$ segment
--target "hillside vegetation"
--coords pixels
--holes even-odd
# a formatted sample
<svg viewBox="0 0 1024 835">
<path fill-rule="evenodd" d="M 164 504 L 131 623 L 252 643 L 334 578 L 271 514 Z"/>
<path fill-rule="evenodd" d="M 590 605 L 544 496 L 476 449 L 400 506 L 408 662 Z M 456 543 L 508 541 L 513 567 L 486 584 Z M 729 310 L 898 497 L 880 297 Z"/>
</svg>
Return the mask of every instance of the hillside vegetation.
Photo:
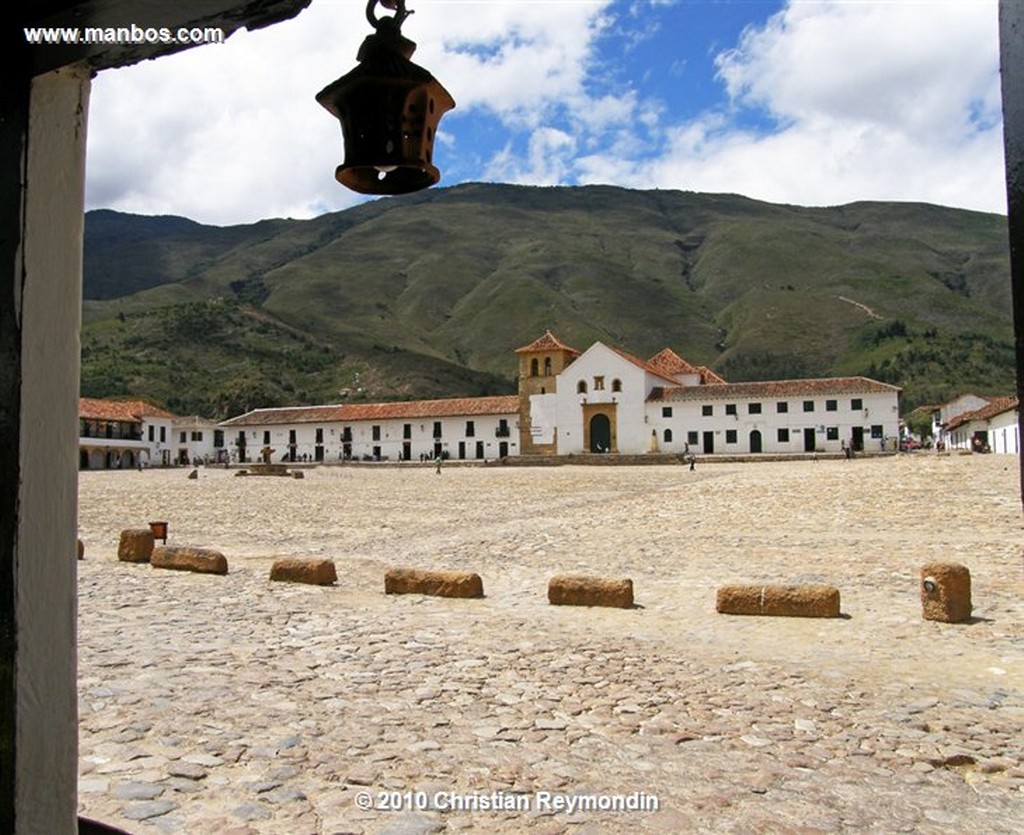
<svg viewBox="0 0 1024 835">
<path fill-rule="evenodd" d="M 228 228 L 207 227 L 185 219 L 90 211 L 86 218 L 83 395 L 146 397 L 174 411 L 222 417 L 256 406 L 514 392 L 515 350 L 549 328 L 581 350 L 597 339 L 645 357 L 668 345 L 694 363 L 708 365 L 730 381 L 861 374 L 903 386 L 905 410 L 970 389 L 980 394 L 1012 392 L 1015 378 L 1005 217 L 919 204 L 860 203 L 830 208 L 783 207 L 736 196 L 601 187 L 547 188 L 470 184 L 368 203 L 307 221 L 275 220 Z"/>
</svg>

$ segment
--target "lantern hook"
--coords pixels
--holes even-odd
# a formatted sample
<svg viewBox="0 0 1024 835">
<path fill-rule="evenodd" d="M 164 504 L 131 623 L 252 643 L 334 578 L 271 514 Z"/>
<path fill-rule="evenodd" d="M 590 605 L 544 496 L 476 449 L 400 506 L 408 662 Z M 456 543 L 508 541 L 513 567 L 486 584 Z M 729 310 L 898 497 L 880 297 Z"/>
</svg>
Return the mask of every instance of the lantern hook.
<svg viewBox="0 0 1024 835">
<path fill-rule="evenodd" d="M 398 30 L 409 15 L 414 12 L 408 11 L 405 6 L 405 0 L 368 0 L 366 12 L 367 19 L 370 24 L 375 30 L 379 30 L 380 27 L 386 20 L 388 25 L 392 25 Z M 396 10 L 394 17 L 379 20 L 375 13 L 375 6 L 379 3 L 389 9 Z"/>
</svg>

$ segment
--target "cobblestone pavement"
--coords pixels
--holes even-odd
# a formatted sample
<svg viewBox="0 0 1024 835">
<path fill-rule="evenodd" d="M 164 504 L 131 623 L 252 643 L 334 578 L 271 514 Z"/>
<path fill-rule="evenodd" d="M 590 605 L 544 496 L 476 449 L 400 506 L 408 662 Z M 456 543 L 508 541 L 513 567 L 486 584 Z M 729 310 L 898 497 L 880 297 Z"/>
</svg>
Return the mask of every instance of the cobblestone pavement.
<svg viewBox="0 0 1024 835">
<path fill-rule="evenodd" d="M 143 472 L 80 474 L 80 530 L 87 556 L 79 563 L 80 813 L 139 833 L 715 832 L 1021 832 L 1024 828 L 1024 593 L 1017 461 L 1007 456 L 935 457 L 922 454 L 882 460 L 649 467 L 471 468 L 318 468 L 302 479 L 236 478 L 222 470 Z M 843 619 L 725 617 L 714 612 L 715 588 L 733 582 L 829 583 L 841 588 Z M 116 562 L 118 532 L 154 519 L 170 521 L 170 543 L 218 547 L 231 563 L 228 576 L 196 575 Z M 975 619 L 952 626 L 921 620 L 919 566 L 934 560 L 961 562 L 971 569 Z M 633 578 L 638 606 L 629 610 L 550 607 L 545 597 L 548 578 L 566 572 Z M 383 594 L 383 571 L 396 565 L 478 571 L 488 597 L 459 600 Z M 333 557 L 341 580 L 326 588 L 268 582 L 275 556 Z"/>
</svg>

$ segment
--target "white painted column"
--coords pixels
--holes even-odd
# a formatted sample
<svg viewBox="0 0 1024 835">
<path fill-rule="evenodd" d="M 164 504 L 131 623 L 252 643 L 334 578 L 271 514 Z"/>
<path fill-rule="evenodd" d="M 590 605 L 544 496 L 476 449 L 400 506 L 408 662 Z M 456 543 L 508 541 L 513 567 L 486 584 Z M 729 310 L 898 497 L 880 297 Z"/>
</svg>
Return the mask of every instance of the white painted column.
<svg viewBox="0 0 1024 835">
<path fill-rule="evenodd" d="M 32 80 L 24 190 L 20 312 L 22 355 L 19 515 L 16 550 L 15 597 L 17 632 L 16 677 L 16 833 L 71 833 L 77 831 L 76 559 L 77 517 L 77 443 L 86 125 L 90 79 L 87 70 L 62 69 Z"/>
</svg>

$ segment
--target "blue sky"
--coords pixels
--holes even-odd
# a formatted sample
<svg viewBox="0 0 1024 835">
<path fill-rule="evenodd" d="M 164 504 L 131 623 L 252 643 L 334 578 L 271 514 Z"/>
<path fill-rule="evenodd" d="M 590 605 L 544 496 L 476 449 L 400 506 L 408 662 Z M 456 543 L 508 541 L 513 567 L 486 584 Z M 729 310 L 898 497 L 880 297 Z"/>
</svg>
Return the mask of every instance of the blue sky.
<svg viewBox="0 0 1024 835">
<path fill-rule="evenodd" d="M 414 60 L 432 71 L 458 103 L 442 122 L 434 161 L 442 171 L 442 186 L 479 180 L 549 185 L 607 183 L 631 187 L 738 193 L 775 202 L 826 206 L 860 200 L 924 201 L 991 212 L 1005 212 L 999 91 L 997 0 L 406 0 L 413 11 L 402 32 L 419 44 Z M 245 223 L 268 217 L 308 217 L 350 206 L 363 199 L 337 184 L 332 173 L 343 157 L 338 124 L 314 100 L 315 92 L 353 67 L 359 43 L 369 32 L 363 0 L 317 0 L 293 21 L 134 67 L 101 73 L 94 82 L 89 123 L 87 205 L 148 214 L 177 214 L 216 224 Z"/>
</svg>

